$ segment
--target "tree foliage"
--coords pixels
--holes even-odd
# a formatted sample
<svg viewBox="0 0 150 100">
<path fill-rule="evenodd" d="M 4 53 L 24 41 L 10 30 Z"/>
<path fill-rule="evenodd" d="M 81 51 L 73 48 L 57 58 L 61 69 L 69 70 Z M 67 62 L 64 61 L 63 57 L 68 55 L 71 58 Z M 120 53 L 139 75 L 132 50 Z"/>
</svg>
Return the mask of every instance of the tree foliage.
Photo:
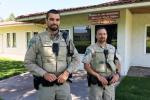
<svg viewBox="0 0 150 100">
<path fill-rule="evenodd" d="M 15 21 L 15 15 L 12 13 L 11 13 L 8 18 L 5 19 L 5 21 Z"/>
</svg>

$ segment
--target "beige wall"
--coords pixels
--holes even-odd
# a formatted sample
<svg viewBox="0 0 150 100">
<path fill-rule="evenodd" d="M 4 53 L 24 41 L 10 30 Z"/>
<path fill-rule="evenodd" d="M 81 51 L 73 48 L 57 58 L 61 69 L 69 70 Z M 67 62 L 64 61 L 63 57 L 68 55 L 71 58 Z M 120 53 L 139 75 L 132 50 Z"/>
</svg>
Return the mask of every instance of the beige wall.
<svg viewBox="0 0 150 100">
<path fill-rule="evenodd" d="M 85 14 L 76 14 L 72 15 L 64 16 L 61 17 L 61 28 L 63 29 L 66 28 L 64 29 L 69 29 L 70 31 L 70 38 L 73 39 L 73 26 L 79 26 L 90 25 L 88 22 L 88 14 L 87 13 Z"/>
<path fill-rule="evenodd" d="M 0 53 L 4 52 L 3 51 L 3 36 L 4 35 L 0 34 Z"/>
<path fill-rule="evenodd" d="M 118 21 L 118 45 L 117 43 L 118 47 L 118 50 L 121 56 L 122 60 L 121 59 L 122 63 L 121 61 L 122 64 L 122 68 L 121 73 L 124 75 L 126 75 L 130 66 L 130 55 L 131 45 L 130 47 L 131 42 L 132 26 L 132 16 L 131 12 L 127 9 L 122 9 L 120 12 L 120 19 Z"/>
<path fill-rule="evenodd" d="M 30 33 L 36 32 L 40 32 L 45 30 L 45 27 L 43 30 L 43 26 L 39 25 L 31 24 L 32 25 L 27 24 L 29 25 L 20 25 L 10 26 L 0 27 L 0 34 L 4 35 L 3 36 L 3 49 L 2 47 L 3 53 L 8 54 L 16 54 L 20 55 L 22 54 L 24 55 L 26 51 L 27 47 L 25 46 L 27 45 L 26 42 L 26 32 L 32 32 Z M 7 47 L 7 33 L 16 33 L 16 47 Z M 11 42 L 12 40 L 12 34 L 11 36 Z"/>
<path fill-rule="evenodd" d="M 131 57 L 131 61 L 132 63 L 130 64 L 137 66 L 141 66 L 150 67 L 150 63 L 149 58 L 150 60 L 150 54 L 146 54 L 145 49 L 146 51 L 146 26 L 149 25 L 150 25 L 150 14 L 134 14 L 133 17 L 133 29 L 132 40 L 131 38 L 132 42 L 132 44 L 131 48 L 132 46 L 131 50 L 132 48 L 131 55 L 132 53 Z"/>
<path fill-rule="evenodd" d="M 73 15 L 65 16 L 61 17 L 61 26 L 66 27 L 71 26 L 75 26 L 88 25 L 89 24 L 88 21 L 88 14 L 75 14 Z"/>
</svg>

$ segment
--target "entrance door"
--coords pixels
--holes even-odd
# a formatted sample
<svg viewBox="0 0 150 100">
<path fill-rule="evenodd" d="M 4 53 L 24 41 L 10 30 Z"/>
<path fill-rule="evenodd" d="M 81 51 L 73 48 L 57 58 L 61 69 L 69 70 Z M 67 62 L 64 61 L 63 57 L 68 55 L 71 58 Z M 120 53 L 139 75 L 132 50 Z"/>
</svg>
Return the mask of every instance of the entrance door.
<svg viewBox="0 0 150 100">
<path fill-rule="evenodd" d="M 117 47 L 117 24 L 113 24 L 109 25 L 96 25 L 95 28 L 95 34 L 97 30 L 97 29 L 101 27 L 105 27 L 107 31 L 108 36 L 107 41 L 107 43 L 111 44 L 116 47 Z M 95 43 L 97 41 L 95 37 Z"/>
<path fill-rule="evenodd" d="M 2 53 L 3 47 L 2 40 L 3 42 L 2 35 L 3 34 L 0 34 L 0 53 Z"/>
</svg>

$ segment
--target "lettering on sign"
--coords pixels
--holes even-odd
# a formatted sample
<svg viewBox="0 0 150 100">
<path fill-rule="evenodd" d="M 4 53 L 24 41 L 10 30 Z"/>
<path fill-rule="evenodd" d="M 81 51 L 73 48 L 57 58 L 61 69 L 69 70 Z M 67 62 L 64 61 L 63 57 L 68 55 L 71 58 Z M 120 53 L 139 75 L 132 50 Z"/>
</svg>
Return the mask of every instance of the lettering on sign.
<svg viewBox="0 0 150 100">
<path fill-rule="evenodd" d="M 116 22 L 116 18 L 117 20 L 120 16 L 120 15 L 119 11 L 112 11 L 114 12 L 109 12 L 97 13 L 93 13 L 89 14 L 88 19 L 89 20 L 91 24 L 111 24 Z"/>
</svg>

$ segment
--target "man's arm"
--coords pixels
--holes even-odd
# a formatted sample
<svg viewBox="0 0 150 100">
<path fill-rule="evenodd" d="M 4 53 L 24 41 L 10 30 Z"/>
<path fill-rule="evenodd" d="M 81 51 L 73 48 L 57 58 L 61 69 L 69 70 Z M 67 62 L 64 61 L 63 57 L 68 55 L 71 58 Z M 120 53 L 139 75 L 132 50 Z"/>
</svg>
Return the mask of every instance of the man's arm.
<svg viewBox="0 0 150 100">
<path fill-rule="evenodd" d="M 39 65 L 36 64 L 36 58 L 37 60 L 36 56 L 37 56 L 36 50 L 38 49 L 37 44 L 38 46 L 38 43 L 35 37 L 31 39 L 29 45 L 29 46 L 26 53 L 24 61 L 24 64 L 27 69 L 34 74 L 39 75 L 37 76 L 42 76 L 43 78 L 43 76 L 46 72 L 46 71 L 42 69 Z"/>
<path fill-rule="evenodd" d="M 121 69 L 121 65 L 119 60 L 117 60 L 116 62 L 115 60 L 116 69 L 116 73 L 119 74 L 120 77 Z"/>
<path fill-rule="evenodd" d="M 108 82 L 105 78 L 105 77 L 102 76 L 94 70 L 93 69 L 90 63 L 91 63 L 92 57 L 92 50 L 89 48 L 87 48 L 84 56 L 82 61 L 84 64 L 84 68 L 87 72 L 87 73 L 96 77 L 102 84 L 104 86 L 108 84 Z"/>
<path fill-rule="evenodd" d="M 116 51 L 114 59 L 114 62 L 116 66 L 116 72 L 120 74 L 121 70 L 121 59 L 119 54 L 117 50 Z"/>
<path fill-rule="evenodd" d="M 74 72 L 74 70 L 75 72 L 80 63 L 80 57 L 77 50 L 76 49 L 72 41 L 70 41 L 71 48 L 73 48 L 73 56 L 71 57 L 71 61 L 68 66 L 67 71 L 70 73 Z"/>
<path fill-rule="evenodd" d="M 67 69 L 58 77 L 58 81 L 59 83 L 63 83 L 68 79 L 69 75 L 70 74 L 74 72 L 77 68 L 79 65 L 80 61 L 78 60 L 80 60 L 79 55 L 72 41 L 71 44 L 74 51 L 73 52 L 73 56 L 71 58 L 71 62 L 69 64 Z"/>
<path fill-rule="evenodd" d="M 87 72 L 88 73 L 96 77 L 98 77 L 100 75 L 92 69 L 90 64 L 88 64 L 84 63 L 84 68 Z"/>
<path fill-rule="evenodd" d="M 114 62 L 116 66 L 116 74 L 114 74 L 112 80 L 111 79 L 110 83 L 114 83 L 118 81 L 119 81 L 119 79 L 121 75 L 120 76 L 121 70 L 121 59 L 117 51 L 116 51 L 114 59 Z"/>
<path fill-rule="evenodd" d="M 88 73 L 91 75 L 95 76 L 102 84 L 104 86 L 108 84 L 108 82 L 105 77 L 102 76 L 92 69 L 92 68 L 90 64 L 86 64 L 85 62 L 84 67 L 84 68 L 87 72 Z"/>
</svg>

